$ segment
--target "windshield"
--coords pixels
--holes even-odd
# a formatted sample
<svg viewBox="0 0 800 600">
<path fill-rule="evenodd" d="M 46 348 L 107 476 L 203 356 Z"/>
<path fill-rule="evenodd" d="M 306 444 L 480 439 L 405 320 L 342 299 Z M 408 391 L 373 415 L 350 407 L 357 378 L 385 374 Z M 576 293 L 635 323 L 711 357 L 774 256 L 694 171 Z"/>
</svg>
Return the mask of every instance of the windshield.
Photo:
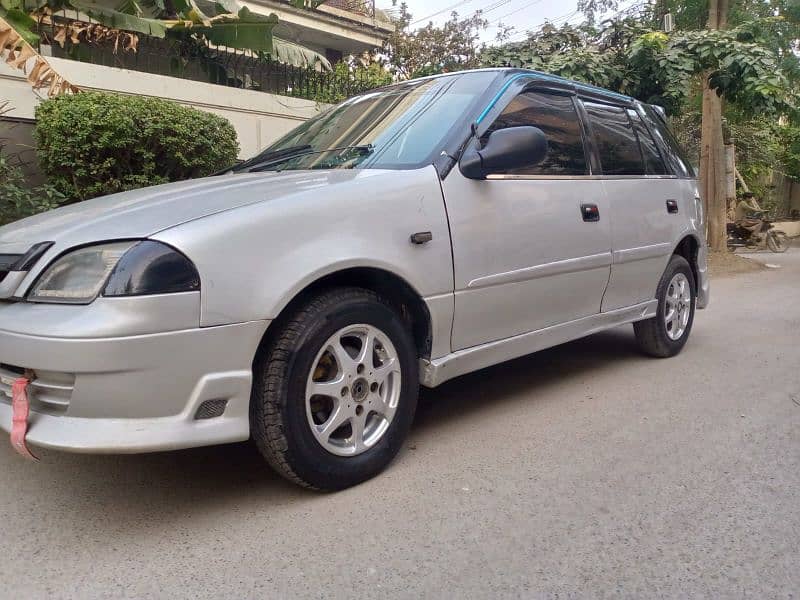
<svg viewBox="0 0 800 600">
<path fill-rule="evenodd" d="M 234 171 L 324 169 L 341 168 L 408 169 L 429 164 L 440 152 L 445 138 L 497 75 L 492 72 L 474 72 L 450 76 L 406 82 L 378 91 L 363 94 L 349 99 L 301 125 L 253 158 L 236 167 Z"/>
</svg>

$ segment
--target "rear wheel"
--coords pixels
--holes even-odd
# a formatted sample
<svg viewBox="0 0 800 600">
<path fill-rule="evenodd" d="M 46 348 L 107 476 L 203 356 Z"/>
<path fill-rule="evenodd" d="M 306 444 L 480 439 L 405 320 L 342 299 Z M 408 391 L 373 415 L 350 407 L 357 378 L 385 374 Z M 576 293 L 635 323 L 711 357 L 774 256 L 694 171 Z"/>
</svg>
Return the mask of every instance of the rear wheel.
<svg viewBox="0 0 800 600">
<path fill-rule="evenodd" d="M 254 383 L 251 404 L 251 429 L 254 440 L 269 463 L 283 476 L 299 484 L 323 490 L 338 490 L 357 484 L 374 476 L 386 467 L 399 450 L 409 430 L 416 406 L 418 387 L 417 359 L 412 337 L 406 324 L 388 302 L 371 291 L 355 288 L 339 288 L 322 293 L 308 302 L 286 321 L 259 354 L 254 367 Z"/>
<path fill-rule="evenodd" d="M 648 355 L 665 358 L 676 355 L 684 346 L 690 333 L 693 322 L 696 298 L 694 277 L 689 263 L 681 256 L 673 255 L 670 260 L 657 288 L 658 307 L 656 317 L 634 323 L 634 329 L 637 341 L 641 350 Z"/>
<path fill-rule="evenodd" d="M 782 253 L 787 251 L 790 245 L 790 241 L 788 237 L 784 232 L 778 231 L 769 231 L 767 234 L 767 238 L 766 242 L 769 249 L 775 253 Z"/>
</svg>

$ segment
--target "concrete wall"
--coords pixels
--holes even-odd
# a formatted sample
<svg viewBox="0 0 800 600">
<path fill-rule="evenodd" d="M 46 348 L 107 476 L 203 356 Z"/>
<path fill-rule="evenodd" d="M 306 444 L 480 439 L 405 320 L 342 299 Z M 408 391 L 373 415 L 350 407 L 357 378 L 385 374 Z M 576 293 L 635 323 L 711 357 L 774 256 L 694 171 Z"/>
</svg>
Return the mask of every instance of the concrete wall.
<svg viewBox="0 0 800 600">
<path fill-rule="evenodd" d="M 48 61 L 54 69 L 74 84 L 84 89 L 165 98 L 225 117 L 232 123 L 237 132 L 241 148 L 240 158 L 248 158 L 301 123 L 325 109 L 327 105 L 311 101 L 163 76 L 49 57 Z M 6 99 L 14 109 L 6 116 L 18 119 L 33 119 L 35 106 L 40 100 L 21 73 L 0 62 L 0 104 Z"/>
<path fill-rule="evenodd" d="M 39 185 L 45 182 L 45 178 L 40 171 L 35 150 L 35 142 L 33 136 L 34 122 L 27 120 L 13 120 L 0 117 L 0 138 L 4 147 L 1 151 L 12 164 L 21 167 L 25 182 L 31 187 Z"/>
</svg>

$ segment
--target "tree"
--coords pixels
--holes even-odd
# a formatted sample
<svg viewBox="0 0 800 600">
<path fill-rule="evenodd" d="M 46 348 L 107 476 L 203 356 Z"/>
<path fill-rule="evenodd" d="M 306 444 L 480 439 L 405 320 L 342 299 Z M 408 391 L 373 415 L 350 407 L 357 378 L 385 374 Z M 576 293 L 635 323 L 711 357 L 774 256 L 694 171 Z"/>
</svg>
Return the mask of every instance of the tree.
<svg viewBox="0 0 800 600">
<path fill-rule="evenodd" d="M 706 208 L 708 220 L 707 240 L 711 251 L 724 251 L 726 246 L 726 216 L 727 208 L 725 170 L 725 147 L 722 128 L 722 101 L 720 95 L 712 86 L 711 78 L 714 74 L 710 68 L 702 72 L 702 123 L 700 165 L 700 193 Z M 712 31 L 726 29 L 729 7 L 729 0 L 709 0 L 707 28 Z"/>
<path fill-rule="evenodd" d="M 480 66 L 480 53 L 483 47 L 478 43 L 480 31 L 489 24 L 479 11 L 467 18 L 460 18 L 456 12 L 452 12 L 449 20 L 441 27 L 434 26 L 432 22 L 419 29 L 411 30 L 412 15 L 408 11 L 407 5 L 404 1 L 399 8 L 399 15 L 395 20 L 395 31 L 388 39 L 381 51 L 388 69 L 400 80 L 445 72 L 474 68 Z"/>
</svg>

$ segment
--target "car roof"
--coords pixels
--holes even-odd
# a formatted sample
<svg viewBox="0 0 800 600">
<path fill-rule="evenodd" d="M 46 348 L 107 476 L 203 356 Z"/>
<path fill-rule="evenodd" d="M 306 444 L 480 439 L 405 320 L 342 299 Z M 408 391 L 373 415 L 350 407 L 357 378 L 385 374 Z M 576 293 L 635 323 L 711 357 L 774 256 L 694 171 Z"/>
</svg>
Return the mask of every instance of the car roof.
<svg viewBox="0 0 800 600">
<path fill-rule="evenodd" d="M 477 72 L 493 72 L 505 75 L 507 81 L 511 78 L 520 78 L 527 76 L 537 80 L 573 89 L 577 92 L 596 97 L 604 97 L 610 100 L 632 104 L 638 102 L 635 98 L 596 86 L 579 82 L 555 75 L 530 69 L 503 67 L 486 68 L 458 71 L 433 75 L 418 79 L 432 79 Z"/>
</svg>

